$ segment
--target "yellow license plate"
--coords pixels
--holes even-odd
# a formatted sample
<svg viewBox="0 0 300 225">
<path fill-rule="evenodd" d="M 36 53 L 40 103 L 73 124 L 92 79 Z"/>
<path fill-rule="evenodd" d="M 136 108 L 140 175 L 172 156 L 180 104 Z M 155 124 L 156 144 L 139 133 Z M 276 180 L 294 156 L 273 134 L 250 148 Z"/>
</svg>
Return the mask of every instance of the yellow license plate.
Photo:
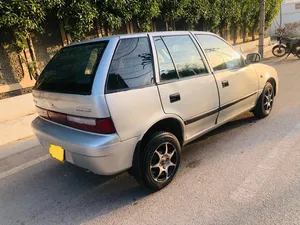
<svg viewBox="0 0 300 225">
<path fill-rule="evenodd" d="M 64 149 L 59 146 L 53 145 L 50 144 L 49 151 L 50 155 L 54 158 L 62 162 L 64 161 Z"/>
</svg>

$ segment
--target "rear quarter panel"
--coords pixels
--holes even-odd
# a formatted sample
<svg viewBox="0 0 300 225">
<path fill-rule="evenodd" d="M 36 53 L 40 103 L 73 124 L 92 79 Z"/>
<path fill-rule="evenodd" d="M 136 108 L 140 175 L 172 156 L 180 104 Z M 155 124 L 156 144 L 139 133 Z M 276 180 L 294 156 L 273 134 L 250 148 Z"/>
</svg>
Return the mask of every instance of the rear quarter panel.
<svg viewBox="0 0 300 225">
<path fill-rule="evenodd" d="M 162 108 L 160 99 L 156 85 L 144 88 L 135 89 L 113 93 L 106 94 L 106 99 L 108 107 L 110 113 L 118 134 L 121 140 L 126 140 L 134 137 L 141 136 L 153 125 L 154 121 L 158 121 L 160 118 L 164 118 L 166 116 Z"/>
</svg>

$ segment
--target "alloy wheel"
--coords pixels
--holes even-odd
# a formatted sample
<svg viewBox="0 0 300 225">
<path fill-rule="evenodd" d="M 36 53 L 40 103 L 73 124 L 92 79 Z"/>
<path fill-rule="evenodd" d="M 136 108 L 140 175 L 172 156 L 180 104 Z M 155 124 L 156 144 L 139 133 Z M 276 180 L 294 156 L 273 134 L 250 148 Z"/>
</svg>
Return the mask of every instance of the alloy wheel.
<svg viewBox="0 0 300 225">
<path fill-rule="evenodd" d="M 264 104 L 264 110 L 266 111 L 270 111 L 272 109 L 274 98 L 274 96 L 272 88 L 270 88 L 265 92 L 263 104 Z"/>
<path fill-rule="evenodd" d="M 177 151 L 178 151 L 174 145 L 168 142 L 161 144 L 154 152 L 151 159 L 150 167 L 151 175 L 152 179 L 156 181 L 157 182 L 164 182 L 168 180 L 173 175 L 176 170 L 175 169 L 178 163 L 177 156 Z"/>
</svg>

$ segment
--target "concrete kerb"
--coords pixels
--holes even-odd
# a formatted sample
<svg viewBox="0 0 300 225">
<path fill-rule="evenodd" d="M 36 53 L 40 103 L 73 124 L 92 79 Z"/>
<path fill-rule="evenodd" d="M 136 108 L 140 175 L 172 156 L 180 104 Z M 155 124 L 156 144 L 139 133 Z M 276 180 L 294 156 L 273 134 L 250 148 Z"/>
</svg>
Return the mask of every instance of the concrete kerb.
<svg viewBox="0 0 300 225">
<path fill-rule="evenodd" d="M 0 147 L 0 160 L 9 156 L 14 155 L 27 150 L 35 147 L 39 145 L 39 143 L 36 137 L 34 136 L 33 136 L 17 141 L 1 146 Z"/>
<path fill-rule="evenodd" d="M 37 117 L 36 113 L 30 115 L 21 117 L 16 119 L 3 122 L 0 123 L 0 146 L 2 146 L 28 137 L 33 136 L 33 133 L 31 127 L 31 122 Z"/>
<path fill-rule="evenodd" d="M 30 93 L 31 94 L 27 94 L 0 100 L 0 123 L 16 119 L 35 113 L 35 107 L 33 101 L 32 94 Z"/>
<path fill-rule="evenodd" d="M 33 103 L 32 94 L 23 95 L 6 99 L 0 100 L 0 146 L 6 145 L 6 144 L 20 140 L 29 137 L 33 135 L 31 128 L 31 123 L 33 119 L 37 116 L 36 113 L 35 107 Z"/>
</svg>

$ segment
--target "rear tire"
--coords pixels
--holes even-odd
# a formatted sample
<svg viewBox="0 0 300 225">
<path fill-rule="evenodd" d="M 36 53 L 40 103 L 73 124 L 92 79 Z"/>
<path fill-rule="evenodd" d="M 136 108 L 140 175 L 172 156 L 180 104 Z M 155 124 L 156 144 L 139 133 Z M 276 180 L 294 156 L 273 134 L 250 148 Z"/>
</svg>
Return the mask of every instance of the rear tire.
<svg viewBox="0 0 300 225">
<path fill-rule="evenodd" d="M 135 171 L 133 174 L 137 181 L 142 184 L 154 191 L 160 190 L 166 186 L 171 182 L 175 175 L 177 171 L 180 164 L 181 154 L 181 147 L 179 142 L 177 138 L 172 134 L 168 132 L 155 132 L 151 137 L 146 144 L 145 148 L 141 149 L 141 153 L 139 159 L 140 161 L 138 171 Z"/>
<path fill-rule="evenodd" d="M 261 119 L 267 117 L 271 112 L 273 107 L 274 99 L 274 88 L 271 83 L 267 82 L 261 95 L 257 101 L 255 108 L 254 108 L 253 112 L 256 117 Z"/>
</svg>

